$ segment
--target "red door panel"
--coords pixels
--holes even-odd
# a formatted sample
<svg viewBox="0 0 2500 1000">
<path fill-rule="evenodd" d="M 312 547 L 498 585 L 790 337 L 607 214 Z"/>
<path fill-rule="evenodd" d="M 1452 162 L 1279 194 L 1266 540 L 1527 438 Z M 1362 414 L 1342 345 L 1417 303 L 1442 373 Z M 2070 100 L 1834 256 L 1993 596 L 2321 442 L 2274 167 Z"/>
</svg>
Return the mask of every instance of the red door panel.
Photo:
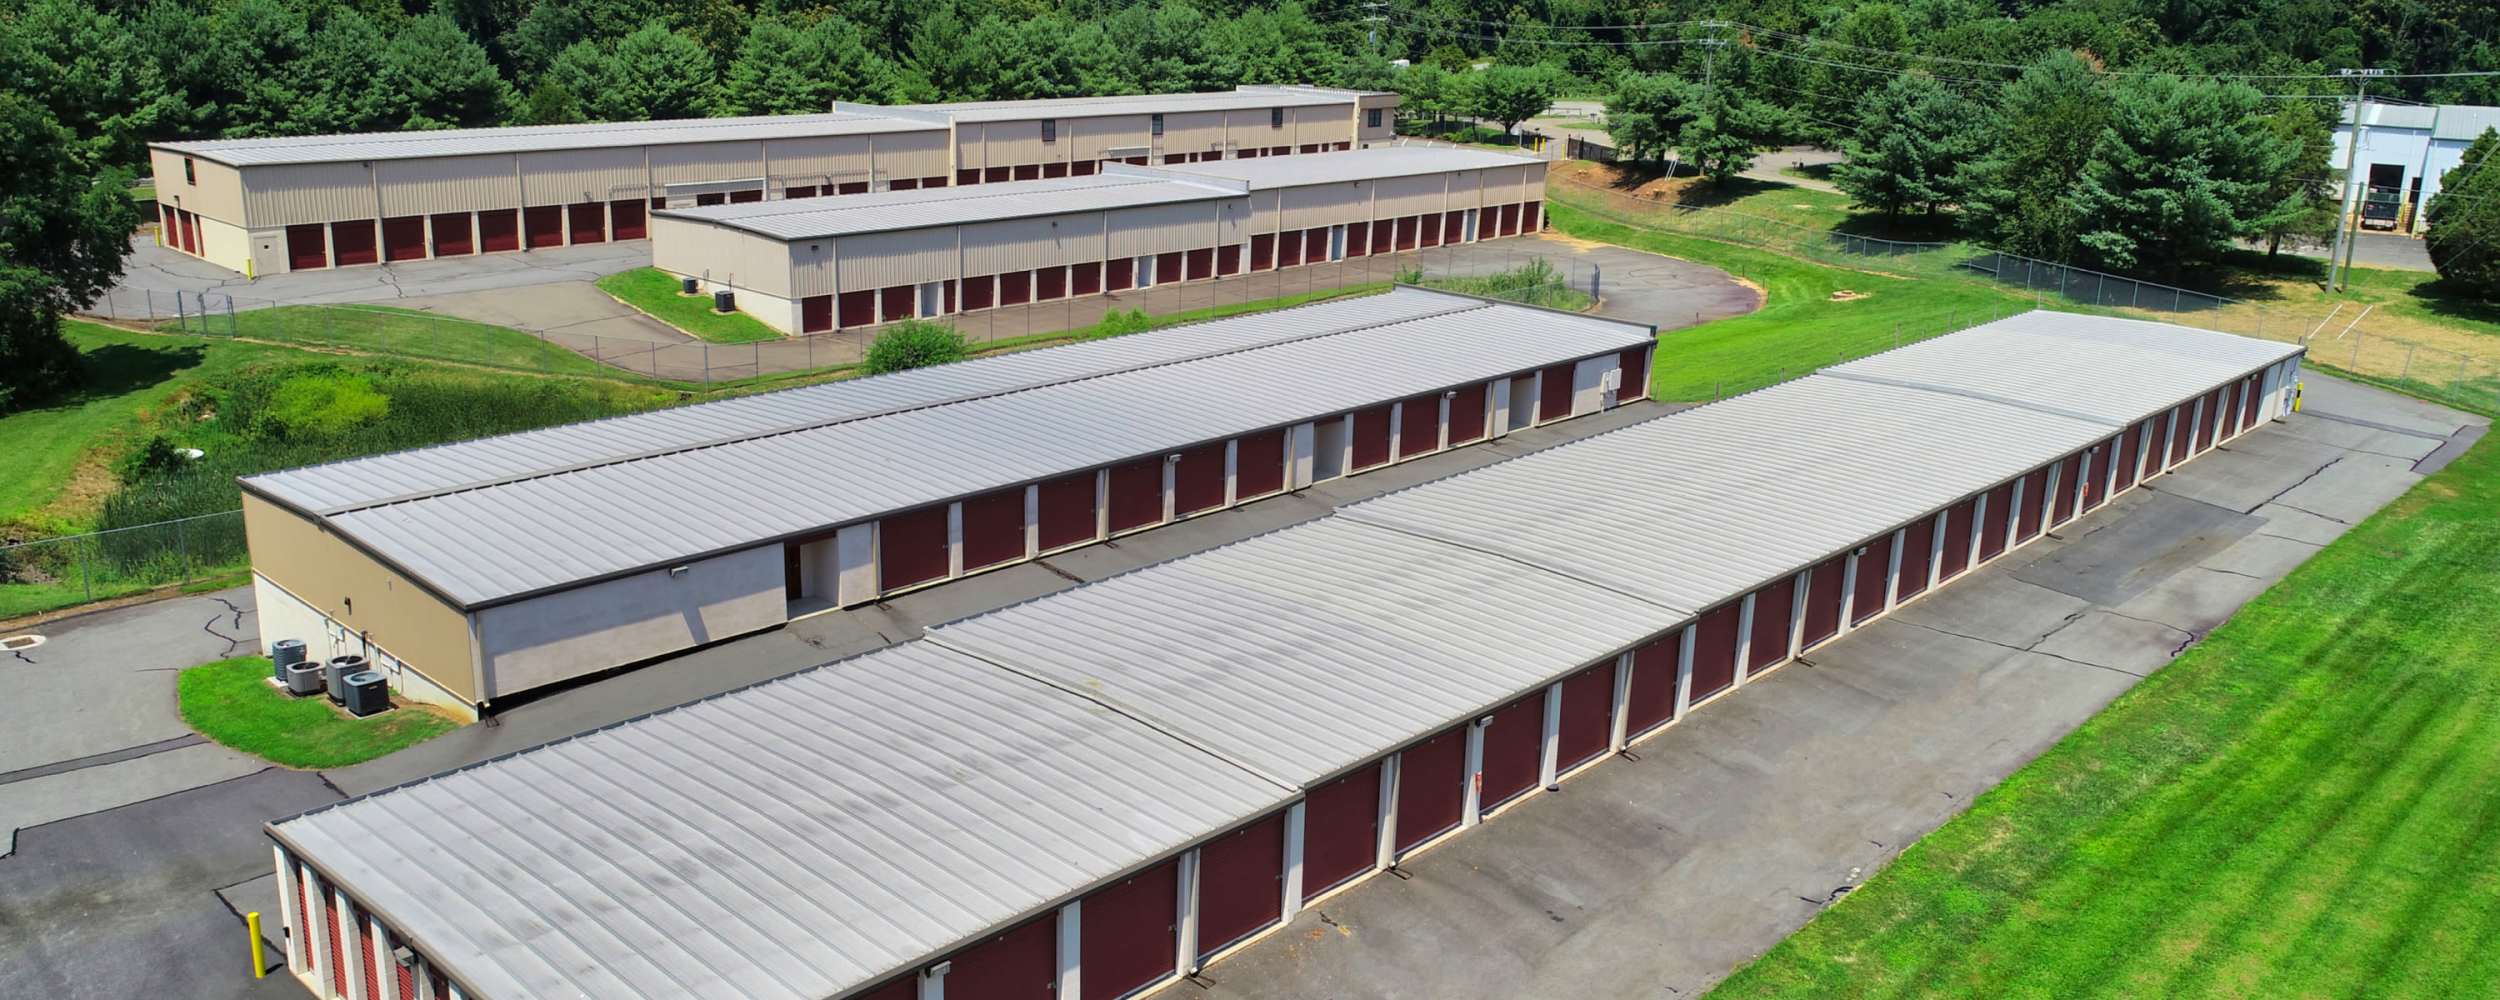
<svg viewBox="0 0 2500 1000">
<path fill-rule="evenodd" d="M 517 210 L 506 209 L 479 212 L 477 216 L 480 249 L 485 252 L 502 252 L 520 249 L 520 241 Z"/>
<path fill-rule="evenodd" d="M 1025 555 L 1024 488 L 1014 487 L 967 499 L 962 502 L 962 526 L 963 562 L 967 571 L 1021 559 Z"/>
<path fill-rule="evenodd" d="M 1356 469 L 1368 468 L 1388 461 L 1391 450 L 1390 423 L 1391 403 L 1355 412 L 1354 419 L 1351 466 Z"/>
<path fill-rule="evenodd" d="M 1067 269 L 1063 267 L 1047 267 L 1034 271 L 1036 287 L 1034 297 L 1036 301 L 1047 301 L 1065 298 L 1067 294 Z"/>
<path fill-rule="evenodd" d="M 1741 601 L 1727 603 L 1705 613 L 1696 621 L 1692 674 L 1687 701 L 1694 704 L 1731 686 L 1735 679 L 1742 610 Z"/>
<path fill-rule="evenodd" d="M 199 254 L 199 234 L 196 214 L 186 210 L 178 213 L 180 248 L 186 252 L 195 255 Z"/>
<path fill-rule="evenodd" d="M 1647 348 L 1633 348 L 1620 352 L 1618 360 L 1621 376 L 1618 402 L 1626 402 L 1648 397 L 1646 365 L 1648 357 Z"/>
<path fill-rule="evenodd" d="M 356 948 L 351 939 L 342 933 L 344 926 L 336 898 L 325 892 L 322 898 L 328 926 L 329 957 L 331 980 L 337 996 L 349 996 L 347 966 Z"/>
<path fill-rule="evenodd" d="M 1532 201 L 1523 204 L 1521 231 L 1531 233 L 1541 230 L 1541 202 Z"/>
<path fill-rule="evenodd" d="M 1404 852 L 1459 824 L 1464 810 L 1466 723 L 1460 724 L 1402 751 L 1395 809 L 1397 851 Z"/>
<path fill-rule="evenodd" d="M 331 240 L 333 261 L 341 266 L 376 263 L 378 259 L 375 224 L 372 219 L 332 223 Z"/>
<path fill-rule="evenodd" d="M 1538 779 L 1542 761 L 1545 693 L 1541 690 L 1495 710 L 1491 724 L 1484 729 L 1482 753 L 1482 782 L 1479 800 L 1481 808 L 1487 812 L 1533 787 Z"/>
<path fill-rule="evenodd" d="M 1850 612 L 1853 626 L 1884 612 L 1891 556 L 1894 543 L 1893 536 L 1888 534 L 1866 543 L 1859 558 Z"/>
<path fill-rule="evenodd" d="M 879 290 L 882 320 L 886 322 L 913 317 L 916 313 L 916 290 L 911 286 L 892 286 Z"/>
<path fill-rule="evenodd" d="M 1417 217 L 1419 229 L 1420 246 L 1427 248 L 1435 247 L 1441 245 L 1444 228 L 1443 216 L 1439 213 L 1428 213 Z"/>
<path fill-rule="evenodd" d="M 1199 943 L 1201 956 L 1214 954 L 1281 919 L 1285 818 L 1280 811 L 1203 845 L 1199 853 Z"/>
<path fill-rule="evenodd" d="M 1002 306 L 1010 306 L 1022 304 L 1030 300 L 1032 271 L 1018 271 L 999 274 L 998 304 Z"/>
<path fill-rule="evenodd" d="M 2195 450 L 2198 454 L 2209 449 L 2216 439 L 2221 410 L 2224 400 L 2224 390 L 2216 389 L 2206 396 L 2202 410 L 2203 418 L 2199 425 Z"/>
<path fill-rule="evenodd" d="M 1804 616 L 1803 639 L 1799 648 L 1808 648 L 1836 634 L 1839 626 L 1847 557 L 1845 553 L 1829 559 L 1813 568 L 1808 579 Z"/>
<path fill-rule="evenodd" d="M 2118 450 L 2118 437 L 2112 437 L 2090 450 L 2082 474 L 2084 478 L 2082 485 L 2082 509 L 2097 507 L 2106 497 L 2106 489 L 2113 459 Z"/>
<path fill-rule="evenodd" d="M 2052 526 L 2061 525 L 2070 520 L 2075 512 L 2078 492 L 2082 485 L 2084 457 L 2081 452 L 2064 459 L 2055 477 L 2054 492 L 2050 522 Z"/>
<path fill-rule="evenodd" d="M 1225 442 L 1212 442 L 1181 452 L 1181 458 L 1173 470 L 1175 510 L 1176 515 L 1186 515 L 1220 507 L 1225 500 Z"/>
<path fill-rule="evenodd" d="M 1681 649 L 1681 630 L 1670 632 L 1634 650 L 1632 672 L 1627 689 L 1625 710 L 1627 739 L 1636 737 L 1671 720 L 1675 712 L 1677 679 Z"/>
<path fill-rule="evenodd" d="M 1105 274 L 1105 291 L 1116 292 L 1134 287 L 1136 274 L 1136 266 L 1134 258 L 1124 257 L 1104 262 Z"/>
<path fill-rule="evenodd" d="M 566 208 L 569 241 L 574 244 L 585 244 L 605 242 L 605 204 L 601 202 L 573 203 Z"/>
<path fill-rule="evenodd" d="M 1236 243 L 1216 248 L 1216 273 L 1220 276 L 1227 276 L 1239 273 L 1242 269 L 1241 265 L 1242 247 Z"/>
<path fill-rule="evenodd" d="M 977 276 L 963 279 L 963 310 L 970 311 L 991 308 L 994 301 L 994 279 L 989 276 Z"/>
<path fill-rule="evenodd" d="M 389 217 L 382 220 L 383 248 L 386 261 L 422 259 L 426 256 L 426 218 L 421 216 Z"/>
<path fill-rule="evenodd" d="M 837 297 L 837 323 L 840 328 L 851 328 L 873 325 L 875 321 L 875 290 L 856 290 L 840 293 Z"/>
<path fill-rule="evenodd" d="M 757 203 L 763 201 L 764 192 L 761 188 L 735 191 L 728 193 L 727 201 L 732 204 Z M 858 182 L 861 190 L 865 190 L 865 182 Z M 846 189 L 850 185 L 844 185 Z"/>
<path fill-rule="evenodd" d="M 1381 765 L 1375 763 L 1311 790 L 1305 798 L 1303 891 L 1305 901 L 1373 869 L 1377 854 Z"/>
<path fill-rule="evenodd" d="M 1536 418 L 1539 424 L 1569 417 L 1572 412 L 1573 382 L 1576 364 L 1566 363 L 1545 368 L 1541 374 L 1539 390 L 1539 408 Z"/>
<path fill-rule="evenodd" d="M 1251 248 L 1250 269 L 1254 271 L 1268 270 L 1275 266 L 1275 237 L 1271 234 L 1254 234 L 1251 239 Z"/>
<path fill-rule="evenodd" d="M 560 206 L 527 207 L 523 211 L 524 246 L 531 249 L 557 246 L 562 245 L 563 211 Z"/>
<path fill-rule="evenodd" d="M 1465 214 L 1463 210 L 1446 212 L 1443 217 L 1442 239 L 1444 243 L 1454 244 L 1463 242 L 1465 233 L 1464 224 Z"/>
<path fill-rule="evenodd" d="M 1080 907 L 1079 949 L 1083 1000 L 1107 1000 L 1119 997 L 1176 972 L 1178 893 L 1178 862 L 1171 859 L 1085 896 Z"/>
<path fill-rule="evenodd" d="M 2014 515 L 2014 483 L 2003 483 L 1988 492 L 1988 511 L 1987 522 L 1979 526 L 1979 562 L 1985 562 L 2005 553 L 2005 541 L 2008 532 L 2019 518 Z"/>
<path fill-rule="evenodd" d="M 2018 506 L 2015 538 L 2018 543 L 2033 538 L 2039 533 L 2044 513 L 2049 474 L 2048 468 L 2044 467 L 2027 474 L 2023 479 L 2019 497 L 2011 501 Z"/>
<path fill-rule="evenodd" d="M 1896 588 L 1897 599 L 1904 600 L 1923 592 L 1927 585 L 1933 554 L 1935 519 L 1929 516 L 1905 527 Z"/>
<path fill-rule="evenodd" d="M 1099 294 L 1102 290 L 1103 263 L 1099 262 L 1090 262 L 1073 265 L 1071 269 L 1072 294 L 1082 296 Z"/>
<path fill-rule="evenodd" d="M 985 1000 L 1054 1000 L 1056 994 L 1057 962 L 1056 915 L 1046 915 L 971 946 L 947 958 L 950 966 L 944 983 L 947 996 Z"/>
<path fill-rule="evenodd" d="M 324 268 L 328 264 L 325 227 L 318 224 L 289 225 L 285 231 L 290 270 L 308 270 Z"/>
<path fill-rule="evenodd" d="M 473 217 L 467 213 L 448 213 L 431 216 L 430 226 L 434 255 L 438 257 L 466 255 L 475 252 L 475 242 L 473 236 Z"/>
<path fill-rule="evenodd" d="M 1302 263 L 1305 244 L 1305 239 L 1299 230 L 1282 232 L 1277 238 L 1277 267 L 1297 266 Z"/>
<path fill-rule="evenodd" d="M 1355 222 L 1345 225 L 1345 254 L 1348 259 L 1369 255 L 1369 224 L 1364 222 Z"/>
<path fill-rule="evenodd" d="M 1400 459 L 1429 452 L 1438 447 L 1440 432 L 1439 424 L 1441 397 L 1435 393 L 1408 398 L 1400 403 L 1398 454 Z"/>
<path fill-rule="evenodd" d="M 2142 457 L 2142 438 L 2149 421 L 2140 421 L 2119 435 L 2115 451 L 2116 477 L 2113 484 L 2115 492 L 2124 492 L 2135 486 Z"/>
<path fill-rule="evenodd" d="M 801 298 L 801 329 L 803 333 L 825 332 L 834 328 L 834 297 L 830 295 L 818 295 Z"/>
<path fill-rule="evenodd" d="M 1186 251 L 1186 277 L 1190 280 L 1200 280 L 1212 276 L 1214 255 L 1212 248 L 1203 248 Z"/>
<path fill-rule="evenodd" d="M 1304 231 L 1304 247 L 1303 258 L 1307 261 L 1314 263 L 1329 261 L 1329 227 L 1315 227 Z"/>
<path fill-rule="evenodd" d="M 1557 771 L 1579 765 L 1606 752 L 1611 738 L 1612 707 L 1616 669 L 1613 660 L 1577 672 L 1563 681 L 1557 739 Z"/>
<path fill-rule="evenodd" d="M 1749 676 L 1754 672 L 1779 662 L 1787 657 L 1794 619 L 1796 586 L 1794 577 L 1790 576 L 1762 587 L 1754 593 L 1754 614 L 1746 669 Z"/>
<path fill-rule="evenodd" d="M 1481 439 L 1486 432 L 1489 415 L 1487 408 L 1487 386 L 1481 382 L 1458 389 L 1450 400 L 1448 438 L 1452 447 Z"/>
<path fill-rule="evenodd" d="M 1093 540 L 1098 532 L 1097 500 L 1098 476 L 1096 472 L 1089 470 L 1040 483 L 1038 491 L 1039 546 L 1046 550 Z"/>
<path fill-rule="evenodd" d="M 1109 517 L 1111 530 L 1117 532 L 1160 522 L 1163 518 L 1163 476 L 1165 461 L 1161 456 L 1153 456 L 1110 468 L 1109 476 Z"/>
<path fill-rule="evenodd" d="M 1949 580 L 1968 569 L 1973 557 L 1972 540 L 1973 519 L 1977 516 L 1978 498 L 1964 500 L 1947 509 L 1943 530 L 1945 534 L 1939 555 L 1938 581 Z M 1991 496 L 1989 512 L 1993 516 L 1997 511 Z"/>
<path fill-rule="evenodd" d="M 1177 251 L 1158 254 L 1155 259 L 1155 284 L 1160 285 L 1174 283 L 1182 280 L 1183 254 Z"/>
<path fill-rule="evenodd" d="M 2243 431 L 2256 425 L 2260 418 L 2262 375 L 2249 375 L 2242 385 L 2242 416 L 2241 427 Z"/>
<path fill-rule="evenodd" d="M 609 203 L 609 224 L 613 239 L 621 241 L 647 238 L 647 214 L 646 203 L 641 199 L 619 199 Z"/>
<path fill-rule="evenodd" d="M 1241 437 L 1237 440 L 1235 462 L 1235 495 L 1241 499 L 1248 499 L 1282 490 L 1285 480 L 1285 432 L 1282 428 Z"/>
<path fill-rule="evenodd" d="M 948 507 L 937 505 L 886 517 L 880 522 L 877 537 L 881 589 L 888 591 L 945 577 L 949 571 Z"/>
<path fill-rule="evenodd" d="M 2171 412 L 2171 420 L 2175 427 L 2169 449 L 2168 464 L 2174 466 L 2187 457 L 2193 443 L 2194 414 L 2196 401 L 2181 404 Z"/>
</svg>

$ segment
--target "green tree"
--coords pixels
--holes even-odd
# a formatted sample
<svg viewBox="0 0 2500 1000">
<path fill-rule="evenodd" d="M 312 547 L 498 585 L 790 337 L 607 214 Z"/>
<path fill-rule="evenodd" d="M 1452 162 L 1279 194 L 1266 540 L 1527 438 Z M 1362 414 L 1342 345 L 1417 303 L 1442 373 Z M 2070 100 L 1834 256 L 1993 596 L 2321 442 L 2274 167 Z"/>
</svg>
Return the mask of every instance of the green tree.
<svg viewBox="0 0 2500 1000">
<path fill-rule="evenodd" d="M 1955 173 L 1959 165 L 1985 149 L 1994 136 L 1985 109 L 1923 73 L 1898 76 L 1861 106 L 1857 128 L 1845 144 L 1847 158 L 1833 169 L 1832 181 L 1861 205 L 1882 209 L 1889 220 L 1914 207 L 1933 217 L 1939 206 L 1956 199 Z"/>
<path fill-rule="evenodd" d="M 1394 89 L 1402 96 L 1398 114 L 1409 119 L 1428 119 L 1437 127 L 1452 109 L 1451 96 L 1454 77 L 1438 65 L 1426 62 L 1412 65 L 1396 74 Z"/>
<path fill-rule="evenodd" d="M 823 112 L 836 100 L 882 103 L 900 100 L 902 87 L 896 67 L 868 50 L 857 27 L 839 18 L 826 18 L 804 28 L 794 27 L 777 17 L 755 18 L 728 69 L 722 89 L 722 113 L 751 115 Z"/>
<path fill-rule="evenodd" d="M 2073 193 L 2080 224 L 2077 241 L 2087 262 L 2112 269 L 2166 272 L 2219 259 L 2268 207 L 2268 189 L 2297 153 L 2276 143 L 2264 124 L 2262 95 L 2245 84 L 2157 76 L 2124 78 L 2110 87 L 2111 114 Z"/>
<path fill-rule="evenodd" d="M 79 356 L 59 333 L 61 315 L 94 300 L 118 279 L 141 213 L 124 188 L 127 178 L 116 170 L 99 174 L 75 137 L 42 106 L 14 91 L 0 91 L 0 136 L 6 139 L 5 155 L 0 157 L 0 413 L 56 398 L 75 384 Z"/>
<path fill-rule="evenodd" d="M 394 128 L 400 123 L 394 114 L 395 94 L 381 83 L 388 39 L 372 21 L 352 8 L 333 8 L 312 34 L 304 57 L 289 68 L 306 83 L 302 103 L 295 107 L 282 133 L 336 133 L 382 131 Z"/>
<path fill-rule="evenodd" d="M 1776 107 L 1738 92 L 1725 84 L 1694 87 L 1685 106 L 1689 118 L 1677 133 L 1676 151 L 1713 183 L 1724 183 L 1751 167 L 1755 154 L 1779 140 L 1788 130 L 1787 118 Z"/>
<path fill-rule="evenodd" d="M 662 18 L 666 11 L 659 0 L 532 0 L 527 11 L 502 39 L 502 46 L 514 66 L 524 76 L 533 76 L 552 67 L 558 55 L 579 42 L 612 43 Z"/>
<path fill-rule="evenodd" d="M 713 107 L 713 68 L 709 54 L 702 46 L 654 21 L 610 46 L 590 41 L 577 42 L 559 54 L 547 73 L 551 79 L 575 97 L 582 112 L 591 120 L 616 121 L 702 117 Z"/>
<path fill-rule="evenodd" d="M 918 21 L 911 33 L 906 63 L 919 99 L 929 101 L 959 101 L 972 99 L 986 88 L 989 68 L 978 64 L 969 46 L 971 28 L 951 4 L 936 9 Z"/>
<path fill-rule="evenodd" d="M 385 51 L 379 89 L 392 96 L 392 116 L 401 128 L 420 129 L 487 126 L 504 122 L 515 100 L 512 88 L 498 73 L 486 50 L 444 15 L 429 15 L 408 20 L 396 28 Z"/>
<path fill-rule="evenodd" d="M 2335 185 L 2330 164 L 2332 136 L 2322 102 L 2286 101 L 2265 119 L 2266 142 L 2294 152 L 2271 180 L 2262 201 L 2266 207 L 2249 225 L 2250 235 L 2266 241 L 2270 257 L 2287 241 L 2318 242 L 2331 235 L 2335 224 Z"/>
<path fill-rule="evenodd" d="M 1690 84 L 1667 73 L 1627 73 L 1618 77 L 1615 90 L 1606 101 L 1606 129 L 1625 158 L 1645 161 L 1656 160 L 1674 148 L 1685 126 L 1692 121 Z"/>
<path fill-rule="evenodd" d="M 1964 229 L 1982 242 L 2001 250 L 2061 261 L 2072 255 L 2081 228 L 2080 209 L 2069 193 L 2075 189 L 2111 114 L 2094 69 L 2074 53 L 2059 52 L 2039 60 L 2003 89 L 1997 106 L 1995 139 L 1979 158 L 1966 163 L 1956 183 L 1961 191 Z"/>
<path fill-rule="evenodd" d="M 1879 53 L 1908 51 L 1912 38 L 1907 17 L 1902 9 L 1884 1 L 1857 5 L 1821 36 L 1837 47 L 1817 49 L 1820 61 L 1804 64 L 1803 108 L 1798 108 L 1802 131 L 1828 144 L 1838 142 L 1848 133 L 1847 124 L 1858 122 L 1858 103 L 1885 90 L 1888 80 L 1901 78 L 1890 71 L 1908 60 Z"/>
<path fill-rule="evenodd" d="M 33 0 L 10 21 L 0 21 L 0 78 L 49 111 L 80 140 L 85 155 L 104 164 L 135 164 L 145 161 L 144 141 L 180 116 L 181 103 L 168 94 L 163 72 L 129 22 L 98 10 L 81 0 Z"/>
<path fill-rule="evenodd" d="M 2427 250 L 2443 281 L 2486 301 L 2500 301 L 2500 166 L 2493 163 L 2495 153 L 2500 153 L 2500 133 L 2488 128 L 2463 153 L 2459 165 L 2442 174 L 2440 191 L 2431 198 L 2425 210 L 2429 226 L 2426 236 Z"/>
<path fill-rule="evenodd" d="M 1542 113 L 1550 107 L 1562 90 L 1564 79 L 1558 71 L 1543 65 L 1518 66 L 1497 64 L 1463 77 L 1462 107 L 1470 116 L 1499 123 L 1506 134 L 1512 132 L 1519 123 Z"/>
</svg>

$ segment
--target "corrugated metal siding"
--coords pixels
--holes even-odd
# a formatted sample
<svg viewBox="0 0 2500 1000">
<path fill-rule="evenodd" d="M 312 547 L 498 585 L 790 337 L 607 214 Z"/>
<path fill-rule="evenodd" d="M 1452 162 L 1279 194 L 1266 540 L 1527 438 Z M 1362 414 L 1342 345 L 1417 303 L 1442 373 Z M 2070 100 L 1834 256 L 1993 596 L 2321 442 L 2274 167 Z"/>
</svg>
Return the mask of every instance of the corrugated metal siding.
<svg viewBox="0 0 2500 1000">
<path fill-rule="evenodd" d="M 1280 192 L 1283 227 L 1287 229 L 1304 229 L 1368 218 L 1370 190 L 1358 181 L 1290 188 Z"/>
<path fill-rule="evenodd" d="M 249 168 L 245 181 L 245 213 L 252 226 L 265 227 L 304 223 L 379 218 L 370 171 L 361 163 L 319 163 Z"/>
<path fill-rule="evenodd" d="M 776 187 L 794 184 L 819 184 L 869 180 L 872 163 L 871 149 L 877 140 L 867 136 L 819 137 L 776 140 L 764 144 L 764 159 L 769 162 L 771 176 Z M 655 152 L 655 171 L 659 161 Z"/>
<path fill-rule="evenodd" d="M 520 154 L 525 204 L 529 206 L 555 205 L 583 201 L 646 196 L 649 189 L 642 147 L 631 147 Z"/>
<path fill-rule="evenodd" d="M 1013 220 L 961 227 L 964 250 L 963 274 L 974 276 L 1103 259 L 1103 215 L 1085 214 L 1045 218 Z"/>
<path fill-rule="evenodd" d="M 811 279 L 805 294 L 822 294 L 829 291 L 856 291 L 956 277 L 957 228 L 941 228 L 845 237 L 827 242 L 834 246 L 840 281 L 839 288 L 817 288 Z M 779 248 L 780 244 L 749 236 L 750 240 Z"/>
<path fill-rule="evenodd" d="M 1110 257 L 1116 258 L 1208 247 L 1220 243 L 1222 230 L 1216 204 L 1185 204 L 1123 209 L 1107 213 L 1107 241 Z"/>
<path fill-rule="evenodd" d="M 1151 123 L 1148 115 L 1139 114 L 1106 116 L 1071 120 L 1062 123 L 1063 141 L 1070 141 L 1076 159 L 1102 159 L 1112 157 L 1116 149 L 1122 155 L 1133 155 L 1133 150 L 1147 146 L 1151 140 Z"/>
<path fill-rule="evenodd" d="M 707 997 L 818 1000 L 882 978 L 1093 884 L 1283 805 L 1286 790 L 1146 727 L 941 648 L 920 642 L 808 672 L 278 823 L 272 832 L 429 955 L 448 960 L 475 996 Z"/>
<path fill-rule="evenodd" d="M 1038 121 L 998 122 L 963 127 L 963 132 L 980 145 L 981 151 L 976 158 L 963 161 L 968 165 L 976 161 L 985 166 L 1002 166 L 1042 162 L 1056 158 L 1048 154 L 1055 146 L 1046 148 L 1041 141 L 1041 129 Z"/>
<path fill-rule="evenodd" d="M 675 183 L 731 180 L 763 177 L 765 170 L 762 144 L 757 142 L 727 142 L 650 147 L 648 151 L 651 181 L 654 186 Z"/>
<path fill-rule="evenodd" d="M 1168 154 L 1195 152 L 1201 153 L 1221 149 L 1225 136 L 1225 113 L 1220 111 L 1205 112 L 1174 112 L 1165 114 L 1165 132 L 1160 141 L 1161 151 Z"/>
<path fill-rule="evenodd" d="M 789 240 L 977 223 L 1002 219 L 1053 216 L 1117 208 L 1175 204 L 1198 204 L 1244 197 L 1240 193 L 1198 182 L 1151 177 L 1098 175 L 983 185 L 764 202 L 675 210 L 675 214 L 716 221 L 767 236 Z"/>
<path fill-rule="evenodd" d="M 1435 175 L 1382 179 L 1374 184 L 1375 216 L 1389 218 L 1443 211 L 1449 182 L 1447 175 Z"/>
<path fill-rule="evenodd" d="M 1235 179 L 1247 183 L 1252 190 L 1393 177 L 1508 168 L 1515 184 L 1517 171 L 1530 167 L 1542 169 L 1538 161 L 1521 155 L 1481 149 L 1416 146 L 1393 146 L 1286 157 L 1266 157 L 1173 165 L 1169 169 L 1178 173 Z"/>
<path fill-rule="evenodd" d="M 194 158 L 192 176 L 197 182 L 186 181 L 182 154 L 160 149 L 150 149 L 157 201 L 177 205 L 200 216 L 241 226 L 246 224 L 242 181 L 239 170 L 225 164 Z"/>
<path fill-rule="evenodd" d="M 951 173 L 948 132 L 942 130 L 879 133 L 873 139 L 877 172 L 882 179 L 944 177 Z"/>
<path fill-rule="evenodd" d="M 376 161 L 375 169 L 386 214 L 395 215 L 465 212 L 515 207 L 521 201 L 514 159 L 507 155 L 475 156 Z"/>
</svg>

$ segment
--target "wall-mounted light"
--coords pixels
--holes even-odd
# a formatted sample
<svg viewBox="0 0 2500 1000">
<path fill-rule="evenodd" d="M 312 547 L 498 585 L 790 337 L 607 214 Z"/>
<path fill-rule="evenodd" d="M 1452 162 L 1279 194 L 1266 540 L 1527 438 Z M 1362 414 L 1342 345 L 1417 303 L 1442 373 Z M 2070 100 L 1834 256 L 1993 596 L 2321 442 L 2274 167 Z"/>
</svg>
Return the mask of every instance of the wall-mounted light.
<svg viewBox="0 0 2500 1000">
<path fill-rule="evenodd" d="M 681 577 L 687 574 L 691 566 L 681 565 L 669 569 L 669 575 L 673 578 Z"/>
</svg>

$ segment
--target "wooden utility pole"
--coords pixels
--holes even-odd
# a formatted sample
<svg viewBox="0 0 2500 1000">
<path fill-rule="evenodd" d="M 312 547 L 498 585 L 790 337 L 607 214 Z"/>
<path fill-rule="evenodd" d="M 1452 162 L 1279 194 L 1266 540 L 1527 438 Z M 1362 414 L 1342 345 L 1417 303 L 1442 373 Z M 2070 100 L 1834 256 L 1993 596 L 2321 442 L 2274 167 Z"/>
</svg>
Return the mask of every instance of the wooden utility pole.
<svg viewBox="0 0 2500 1000">
<path fill-rule="evenodd" d="M 2330 251 L 2328 291 L 2340 291 L 2345 287 L 2357 239 L 2358 217 L 2366 198 L 2366 180 L 2357 159 L 2359 140 L 2364 128 L 2367 109 L 2366 81 L 2370 78 L 2386 75 L 2386 69 L 2338 69 L 2338 75 L 2354 80 L 2355 96 L 2351 106 L 2351 129 L 2348 135 L 2345 175 L 2339 194 L 2336 240 Z"/>
</svg>

